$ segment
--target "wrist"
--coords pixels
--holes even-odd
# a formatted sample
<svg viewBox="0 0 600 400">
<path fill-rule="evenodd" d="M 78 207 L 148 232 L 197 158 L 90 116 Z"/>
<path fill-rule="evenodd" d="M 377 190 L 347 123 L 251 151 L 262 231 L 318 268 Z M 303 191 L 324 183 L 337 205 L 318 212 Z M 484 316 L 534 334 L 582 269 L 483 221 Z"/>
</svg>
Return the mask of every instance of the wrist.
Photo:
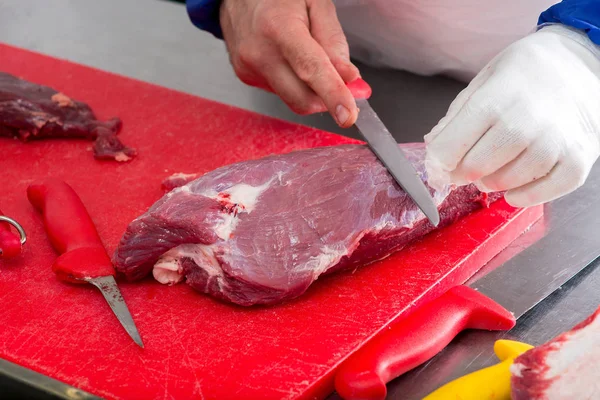
<svg viewBox="0 0 600 400">
<path fill-rule="evenodd" d="M 592 52 L 597 59 L 600 59 L 600 47 L 592 41 L 585 31 L 566 25 L 559 23 L 545 23 L 537 27 L 537 32 L 550 32 L 572 40 Z"/>
<path fill-rule="evenodd" d="M 192 23 L 198 28 L 212 34 L 219 39 L 223 39 L 223 35 L 220 23 L 220 10 L 223 0 L 186 0 L 186 7 L 188 15 Z"/>
<path fill-rule="evenodd" d="M 600 11 L 597 0 L 564 0 L 555 4 L 540 14 L 537 25 L 558 24 L 577 30 L 587 36 L 595 45 L 600 45 Z"/>
</svg>

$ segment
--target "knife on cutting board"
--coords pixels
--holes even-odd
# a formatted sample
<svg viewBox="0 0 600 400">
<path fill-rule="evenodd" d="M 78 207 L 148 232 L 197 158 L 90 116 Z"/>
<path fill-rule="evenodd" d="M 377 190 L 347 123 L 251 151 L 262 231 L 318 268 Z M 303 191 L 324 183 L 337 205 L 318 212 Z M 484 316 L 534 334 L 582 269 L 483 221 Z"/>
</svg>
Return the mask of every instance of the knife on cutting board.
<svg viewBox="0 0 600 400">
<path fill-rule="evenodd" d="M 406 157 L 396 141 L 370 105 L 368 100 L 373 92 L 370 87 L 364 80 L 359 78 L 347 84 L 356 101 L 359 113 L 355 124 L 373 152 L 386 168 L 395 180 L 412 199 L 429 220 L 433 226 L 438 226 L 440 219 L 438 210 L 429 191 L 410 162 Z"/>
<path fill-rule="evenodd" d="M 405 317 L 393 321 L 364 345 L 341 363 L 336 372 L 335 389 L 343 399 L 384 399 L 387 393 L 386 383 L 426 362 L 446 347 L 458 333 L 466 329 L 497 330 L 511 330 L 518 319 L 584 269 L 600 255 L 600 236 L 588 237 L 579 232 L 581 226 L 600 224 L 600 213 L 595 212 L 595 207 L 581 208 L 584 210 L 569 218 L 566 224 L 558 224 L 559 228 L 548 231 L 538 242 L 549 244 L 545 246 L 530 246 L 495 269 L 482 276 L 455 287 L 433 300 L 421 306 Z M 581 246 L 578 251 L 573 249 L 570 242 L 564 238 L 577 238 Z"/>
<path fill-rule="evenodd" d="M 136 344 L 144 348 L 140 335 L 114 278 L 116 273 L 93 222 L 80 198 L 68 184 L 59 180 L 49 179 L 43 182 L 30 185 L 27 190 L 27 195 L 30 202 L 38 211 L 42 213 L 46 231 L 52 245 L 60 255 L 51 267 L 59 279 L 73 283 L 90 283 L 99 289 L 115 315 L 123 327 Z"/>
</svg>

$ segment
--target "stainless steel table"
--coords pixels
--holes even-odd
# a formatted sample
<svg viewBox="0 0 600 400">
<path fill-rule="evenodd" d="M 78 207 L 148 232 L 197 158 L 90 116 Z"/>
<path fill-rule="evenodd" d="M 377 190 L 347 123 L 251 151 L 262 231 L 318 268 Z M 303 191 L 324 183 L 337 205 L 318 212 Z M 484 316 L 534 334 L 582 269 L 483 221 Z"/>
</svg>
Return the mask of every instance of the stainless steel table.
<svg viewBox="0 0 600 400">
<path fill-rule="evenodd" d="M 168 87 L 276 117 L 357 138 L 355 129 L 342 130 L 326 115 L 303 117 L 294 114 L 275 96 L 246 86 L 237 80 L 231 69 L 223 43 L 191 26 L 182 4 L 158 0 L 52 0 L 1 0 L 0 5 L 0 41 Z M 398 71 L 378 70 L 360 66 L 363 75 L 373 86 L 374 92 L 371 104 L 399 142 L 419 141 L 444 114 L 448 105 L 465 84 L 442 78 L 425 78 Z M 509 337 L 537 345 L 570 328 L 594 310 L 600 302 L 600 271 L 594 264 L 519 320 L 517 327 L 509 333 Z M 465 332 L 424 368 L 417 369 L 389 384 L 390 399 L 419 399 L 438 385 L 471 371 L 495 363 L 492 347 L 494 340 L 504 334 L 480 332 Z M 61 383 L 0 360 L 0 383 L 12 393 L 26 393 L 28 398 L 93 398 L 91 396 Z M 546 206 L 546 224 L 551 228 L 568 223 L 574 205 L 593 201 L 600 192 L 600 170 L 595 168 L 585 187 L 574 194 Z M 582 232 L 595 233 L 594 219 L 581 226 Z M 532 237 L 524 236 L 506 252 L 513 251 Z M 552 242 L 542 240 L 533 246 L 551 249 Z M 507 253 L 498 256 L 492 263 L 500 264 Z M 544 268 L 531 260 L 531 268 Z"/>
</svg>

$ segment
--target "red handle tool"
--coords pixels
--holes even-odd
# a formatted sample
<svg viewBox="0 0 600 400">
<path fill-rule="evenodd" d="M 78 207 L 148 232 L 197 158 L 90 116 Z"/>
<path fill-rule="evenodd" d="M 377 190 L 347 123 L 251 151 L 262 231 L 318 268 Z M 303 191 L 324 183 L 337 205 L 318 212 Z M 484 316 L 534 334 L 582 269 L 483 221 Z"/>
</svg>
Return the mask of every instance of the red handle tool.
<svg viewBox="0 0 600 400">
<path fill-rule="evenodd" d="M 25 233 L 22 227 L 14 220 L 4 215 L 0 209 L 0 258 L 6 258 L 6 259 L 15 257 L 21 254 L 23 244 L 25 243 L 26 239 Z M 12 225 L 18 230 L 19 234 L 14 233 L 11 229 Z"/>
<path fill-rule="evenodd" d="M 347 84 L 347 86 L 355 99 L 369 99 L 372 93 L 372 89 L 368 83 L 361 78 L 359 78 Z"/>
<path fill-rule="evenodd" d="M 446 347 L 460 331 L 467 329 L 500 330 L 510 330 L 516 323 L 514 316 L 504 308 L 489 298 L 467 286 L 456 286 L 436 299 L 424 305 L 407 317 L 394 322 L 386 329 L 378 334 L 360 349 L 343 362 L 336 373 L 335 387 L 340 396 L 347 400 L 385 399 L 387 392 L 386 383 L 427 361 Z"/>
<path fill-rule="evenodd" d="M 95 226 L 81 200 L 75 192 L 67 183 L 53 179 L 41 183 L 30 185 L 27 190 L 28 199 L 37 210 L 42 213 L 47 234 L 53 247 L 60 255 L 53 264 L 52 268 L 59 278 L 66 281 L 76 283 L 89 283 L 97 287 L 128 334 L 140 347 L 144 347 L 140 335 L 115 281 L 115 270 L 98 234 Z"/>
<path fill-rule="evenodd" d="M 61 254 L 54 263 L 52 268 L 60 279 L 75 283 L 85 283 L 86 279 L 107 276 L 115 276 L 114 268 L 94 225 L 84 205 L 78 196 L 70 186 L 64 182 L 52 179 L 28 187 L 27 192 L 28 199 L 37 210 L 42 213 L 47 234 L 54 249 Z"/>
</svg>

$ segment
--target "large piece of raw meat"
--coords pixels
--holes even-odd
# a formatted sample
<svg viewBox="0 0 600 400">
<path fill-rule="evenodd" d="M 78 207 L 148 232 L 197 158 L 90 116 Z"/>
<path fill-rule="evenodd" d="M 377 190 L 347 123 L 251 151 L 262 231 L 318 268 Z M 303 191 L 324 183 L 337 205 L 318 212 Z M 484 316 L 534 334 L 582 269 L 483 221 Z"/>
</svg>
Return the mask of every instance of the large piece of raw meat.
<svg viewBox="0 0 600 400">
<path fill-rule="evenodd" d="M 513 400 L 567 400 L 600 399 L 600 307 L 595 313 L 569 331 L 560 335 L 548 343 L 530 350 L 515 359 L 514 363 L 511 367 L 511 396 Z"/>
<path fill-rule="evenodd" d="M 119 161 L 128 161 L 136 154 L 135 150 L 124 146 L 116 136 L 121 128 L 121 122 L 117 117 L 107 121 L 98 121 L 91 109 L 87 104 L 72 99 L 65 95 L 51 88 L 29 82 L 6 73 L 0 72 L 0 136 L 17 137 L 24 141 L 51 138 L 81 138 L 95 141 L 94 146 L 94 156 L 99 159 L 113 159 Z"/>
<path fill-rule="evenodd" d="M 242 162 L 217 169 L 169 192 L 146 212 L 129 225 L 114 255 L 115 267 L 133 281 L 151 273 L 162 283 L 176 283 L 184 278 L 194 289 L 240 305 L 271 304 L 299 296 L 321 275 L 346 268 L 353 268 L 384 258 L 434 229 L 422 213 L 367 147 L 360 145 L 341 145 L 300 151 Z M 470 185 L 456 188 L 448 187 L 441 191 L 430 190 L 439 209 L 442 227 L 501 197 L 499 193 L 488 196 Z M 425 146 L 421 143 L 403 145 L 404 150 L 423 180 L 427 181 L 424 164 Z M 163 184 L 167 188 L 183 184 L 194 176 L 179 174 Z"/>
</svg>

